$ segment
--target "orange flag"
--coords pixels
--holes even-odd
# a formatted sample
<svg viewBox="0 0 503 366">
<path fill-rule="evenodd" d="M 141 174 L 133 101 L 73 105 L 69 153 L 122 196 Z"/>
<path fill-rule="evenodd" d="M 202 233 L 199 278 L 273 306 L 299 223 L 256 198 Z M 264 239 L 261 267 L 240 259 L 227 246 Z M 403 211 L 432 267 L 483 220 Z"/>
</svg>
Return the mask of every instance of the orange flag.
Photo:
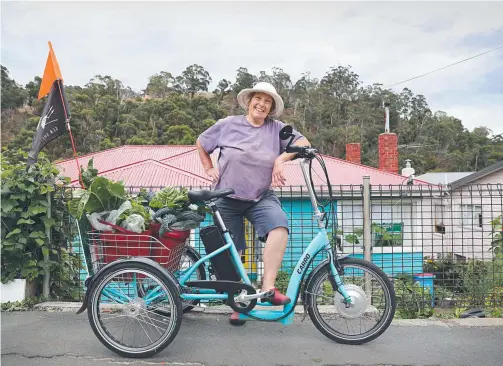
<svg viewBox="0 0 503 366">
<path fill-rule="evenodd" d="M 47 95 L 50 91 L 53 84 L 55 80 L 59 79 L 63 80 L 59 66 L 54 52 L 52 46 L 51 42 L 49 40 L 49 52 L 44 72 L 39 92 L 38 99 L 40 99 Z"/>
</svg>

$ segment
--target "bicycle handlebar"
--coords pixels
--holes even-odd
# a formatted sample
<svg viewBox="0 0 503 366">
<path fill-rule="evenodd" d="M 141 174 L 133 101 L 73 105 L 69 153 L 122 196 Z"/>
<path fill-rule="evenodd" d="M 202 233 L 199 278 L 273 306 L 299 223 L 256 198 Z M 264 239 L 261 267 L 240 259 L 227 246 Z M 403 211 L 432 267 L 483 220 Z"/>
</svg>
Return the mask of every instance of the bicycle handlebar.
<svg viewBox="0 0 503 366">
<path fill-rule="evenodd" d="M 297 153 L 298 157 L 311 159 L 315 158 L 317 151 L 316 149 L 305 146 L 291 145 L 290 145 L 286 147 L 285 152 L 290 153 Z"/>
</svg>

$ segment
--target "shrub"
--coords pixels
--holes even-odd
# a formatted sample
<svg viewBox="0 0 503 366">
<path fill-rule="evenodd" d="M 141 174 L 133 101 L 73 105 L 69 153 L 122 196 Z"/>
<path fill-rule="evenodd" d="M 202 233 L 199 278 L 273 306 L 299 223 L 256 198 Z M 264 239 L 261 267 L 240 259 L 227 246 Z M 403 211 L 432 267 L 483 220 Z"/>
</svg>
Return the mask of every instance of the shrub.
<svg viewBox="0 0 503 366">
<path fill-rule="evenodd" d="M 50 243 L 50 239 L 56 232 L 61 231 L 61 218 L 63 213 L 51 204 L 59 172 L 41 152 L 39 160 L 27 170 L 27 153 L 21 150 L 17 151 L 3 151 L 1 158 L 1 197 L 2 201 L 1 214 L 1 253 L 2 259 L 1 270 L 2 282 L 7 283 L 14 279 L 20 278 L 32 281 L 37 285 L 41 283 L 46 267 L 57 277 L 60 273 L 69 272 L 78 261 L 60 245 L 58 249 Z M 64 240 L 65 234 L 59 232 L 60 240 Z M 44 261 L 44 255 L 49 257 L 48 261 Z M 66 258 L 63 262 L 59 258 Z"/>
</svg>

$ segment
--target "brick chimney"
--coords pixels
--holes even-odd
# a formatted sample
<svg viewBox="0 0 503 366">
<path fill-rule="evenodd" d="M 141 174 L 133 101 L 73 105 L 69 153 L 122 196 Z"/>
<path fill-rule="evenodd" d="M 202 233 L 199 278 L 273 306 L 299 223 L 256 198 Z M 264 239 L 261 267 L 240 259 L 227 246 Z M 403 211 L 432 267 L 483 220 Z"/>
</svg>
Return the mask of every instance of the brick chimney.
<svg viewBox="0 0 503 366">
<path fill-rule="evenodd" d="M 346 145 L 346 160 L 353 163 L 361 164 L 361 150 L 360 143 L 349 143 L 347 144 Z"/>
<path fill-rule="evenodd" d="M 379 135 L 378 143 L 379 163 L 379 169 L 382 170 L 398 174 L 398 136 L 394 133 L 383 133 Z"/>
</svg>

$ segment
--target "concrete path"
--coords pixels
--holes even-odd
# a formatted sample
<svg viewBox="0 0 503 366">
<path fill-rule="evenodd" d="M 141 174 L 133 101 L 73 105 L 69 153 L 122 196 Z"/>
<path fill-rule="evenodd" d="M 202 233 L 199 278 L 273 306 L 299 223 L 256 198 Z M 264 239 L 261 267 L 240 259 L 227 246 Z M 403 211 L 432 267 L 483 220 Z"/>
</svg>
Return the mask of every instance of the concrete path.
<svg viewBox="0 0 503 366">
<path fill-rule="evenodd" d="M 288 326 L 274 323 L 248 322 L 244 327 L 233 327 L 228 323 L 226 314 L 197 312 L 185 315 L 180 332 L 169 347 L 152 358 L 139 361 L 121 358 L 104 347 L 94 335 L 89 325 L 86 313 L 77 315 L 71 312 L 32 312 L 1 313 L 2 365 L 10 366 L 53 365 L 77 366 L 92 365 L 182 365 L 186 366 L 261 365 L 436 365 L 502 366 L 503 362 L 502 336 L 503 332 L 503 319 L 468 319 L 452 321 L 395 321 L 382 336 L 370 343 L 359 346 L 346 346 L 335 343 L 324 336 L 317 330 L 308 318 L 303 322 L 297 316 L 294 325 Z"/>
</svg>

